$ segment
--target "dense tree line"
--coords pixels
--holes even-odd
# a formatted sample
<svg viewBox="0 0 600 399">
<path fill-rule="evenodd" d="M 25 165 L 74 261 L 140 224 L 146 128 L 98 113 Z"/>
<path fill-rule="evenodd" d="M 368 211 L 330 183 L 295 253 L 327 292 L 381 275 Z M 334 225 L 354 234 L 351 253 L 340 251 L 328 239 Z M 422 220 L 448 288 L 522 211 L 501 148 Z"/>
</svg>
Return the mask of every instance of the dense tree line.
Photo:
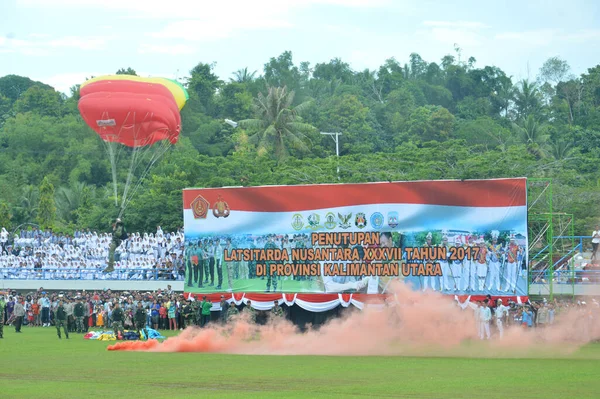
<svg viewBox="0 0 600 399">
<path fill-rule="evenodd" d="M 199 63 L 184 81 L 191 97 L 182 112 L 182 137 L 145 179 L 142 188 L 124 213 L 131 229 L 151 229 L 158 224 L 170 229 L 181 226 L 181 190 L 186 187 L 204 187 L 432 179 L 519 177 L 554 178 L 554 210 L 576 214 L 576 233 L 585 234 L 600 215 L 600 64 L 579 76 L 571 75 L 568 63 L 556 57 L 548 59 L 535 79 L 516 81 L 495 66 L 476 67 L 476 60 L 460 61 L 460 48 L 456 56 L 446 55 L 439 63 L 429 62 L 412 53 L 405 64 L 389 58 L 378 70 L 357 71 L 338 58 L 311 66 L 307 61 L 295 64 L 289 51 L 267 61 L 262 72 L 239 69 L 225 82 L 214 73 L 214 64 Z M 105 230 L 117 211 L 114 203 L 110 165 L 100 138 L 83 122 L 77 110 L 78 86 L 73 87 L 69 97 L 46 85 L 18 75 L 0 77 L 0 225 L 14 227 L 27 222 L 67 231 L 76 226 Z M 319 132 L 341 132 L 339 159 L 335 157 L 335 143 Z M 136 74 L 132 68 L 118 70 L 122 74 Z M 238 122 L 235 127 L 224 122 L 225 118 Z"/>
</svg>

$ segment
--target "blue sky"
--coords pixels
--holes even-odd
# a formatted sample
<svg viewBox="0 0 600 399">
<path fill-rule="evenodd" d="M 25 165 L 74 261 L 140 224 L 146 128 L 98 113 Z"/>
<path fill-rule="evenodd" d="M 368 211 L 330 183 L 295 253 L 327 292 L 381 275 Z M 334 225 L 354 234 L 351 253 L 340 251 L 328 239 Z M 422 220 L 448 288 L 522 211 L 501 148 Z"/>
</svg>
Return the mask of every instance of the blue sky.
<svg viewBox="0 0 600 399">
<path fill-rule="evenodd" d="M 484 2 L 480 1 L 377 0 L 12 0 L 0 0 L 0 75 L 18 74 L 42 81 L 66 92 L 71 85 L 80 83 L 88 76 L 114 73 L 118 68 L 131 66 L 143 76 L 183 77 L 199 62 L 216 62 L 216 73 L 227 80 L 233 71 L 244 67 L 261 72 L 265 62 L 286 50 L 293 52 L 295 62 L 309 61 L 313 64 L 340 57 L 355 69 L 376 68 L 386 59 L 394 57 L 404 64 L 411 52 L 417 52 L 427 61 L 438 61 L 446 54 L 454 53 L 454 44 L 459 44 L 464 59 L 474 55 L 478 66 L 495 64 L 517 79 L 534 78 L 544 59 L 557 55 L 569 62 L 573 73 L 579 74 L 600 62 L 600 2 L 592 0 L 576 0 L 557 2 L 534 0 Z"/>
</svg>

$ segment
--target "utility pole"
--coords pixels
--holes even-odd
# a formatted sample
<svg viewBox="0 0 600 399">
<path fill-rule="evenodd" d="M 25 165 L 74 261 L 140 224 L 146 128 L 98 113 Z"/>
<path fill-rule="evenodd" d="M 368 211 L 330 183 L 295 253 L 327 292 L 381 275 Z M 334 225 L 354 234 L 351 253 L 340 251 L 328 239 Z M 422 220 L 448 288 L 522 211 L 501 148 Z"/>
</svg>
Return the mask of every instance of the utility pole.
<svg viewBox="0 0 600 399">
<path fill-rule="evenodd" d="M 320 132 L 320 134 L 325 135 L 329 135 L 334 141 L 336 145 L 336 149 L 337 167 L 337 175 L 339 181 L 340 179 L 340 174 L 339 176 L 340 171 L 339 164 L 339 135 L 343 135 L 342 134 L 341 132 Z"/>
</svg>

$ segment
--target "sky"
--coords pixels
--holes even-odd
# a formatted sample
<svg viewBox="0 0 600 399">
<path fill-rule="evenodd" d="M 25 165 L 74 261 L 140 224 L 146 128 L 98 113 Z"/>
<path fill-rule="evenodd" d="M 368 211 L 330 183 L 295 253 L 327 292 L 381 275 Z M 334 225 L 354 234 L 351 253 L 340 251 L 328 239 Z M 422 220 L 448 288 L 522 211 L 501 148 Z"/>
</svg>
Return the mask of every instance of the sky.
<svg viewBox="0 0 600 399">
<path fill-rule="evenodd" d="M 387 59 L 393 57 L 404 64 L 414 51 L 428 62 L 439 62 L 444 55 L 455 54 L 455 45 L 461 48 L 461 58 L 465 60 L 472 56 L 477 59 L 476 66 L 494 65 L 503 69 L 514 81 L 526 78 L 534 79 L 546 58 L 557 56 L 568 61 L 574 74 L 580 74 L 600 63 L 600 2 L 593 0 L 550 1 L 532 0 L 486 2 L 466 0 L 443 1 L 417 0 L 78 0 L 0 0 L 0 76 L 16 74 L 44 82 L 67 94 L 72 85 L 83 82 L 86 77 L 112 74 L 120 68 L 132 67 L 142 76 L 185 77 L 198 62 L 216 63 L 215 72 L 224 80 L 231 78 L 233 72 L 245 67 L 261 75 L 265 62 L 287 50 L 292 51 L 294 62 L 309 61 L 312 65 L 339 57 L 355 70 L 376 69 Z"/>
</svg>

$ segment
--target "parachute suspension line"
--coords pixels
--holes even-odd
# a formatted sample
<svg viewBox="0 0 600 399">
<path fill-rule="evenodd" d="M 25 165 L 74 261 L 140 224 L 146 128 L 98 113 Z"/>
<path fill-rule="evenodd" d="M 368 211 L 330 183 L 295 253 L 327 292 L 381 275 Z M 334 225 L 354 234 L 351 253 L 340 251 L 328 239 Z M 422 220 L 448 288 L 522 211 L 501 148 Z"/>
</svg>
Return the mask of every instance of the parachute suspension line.
<svg viewBox="0 0 600 399">
<path fill-rule="evenodd" d="M 124 207 L 127 200 L 129 190 L 136 171 L 143 157 L 141 155 L 143 147 L 143 143 L 138 143 L 138 134 L 142 126 L 141 125 L 148 119 L 149 113 L 147 113 L 144 118 L 139 127 L 134 124 L 132 127 L 133 131 L 134 145 L 132 149 L 130 165 L 122 197 L 121 209 L 120 213 L 122 213 Z M 134 122 L 136 119 L 136 114 L 137 113 L 133 112 L 133 116 Z"/>
<path fill-rule="evenodd" d="M 104 142 L 108 152 L 111 165 L 111 169 L 113 182 L 113 189 L 115 200 L 115 206 L 118 207 L 118 198 L 117 175 L 117 162 L 115 158 L 115 152 L 112 143 L 102 141 Z"/>
<path fill-rule="evenodd" d="M 117 172 L 118 156 L 115 156 L 115 152 L 114 143 L 107 141 L 102 140 L 102 141 L 106 148 L 109 158 L 111 165 L 111 169 L 113 184 L 113 189 L 115 200 L 115 206 L 118 206 L 118 195 L 117 176 Z M 103 111 L 102 119 L 109 119 L 108 113 Z"/>
<path fill-rule="evenodd" d="M 128 197 L 122 206 L 119 217 L 120 217 L 129 204 L 134 198 L 136 193 L 141 186 L 144 180 L 150 171 L 156 163 L 169 149 L 171 147 L 171 143 L 167 140 L 163 140 L 157 144 L 153 144 L 158 147 L 151 157 L 146 167 L 139 177 L 139 178 L 133 189 L 131 191 Z"/>
</svg>

